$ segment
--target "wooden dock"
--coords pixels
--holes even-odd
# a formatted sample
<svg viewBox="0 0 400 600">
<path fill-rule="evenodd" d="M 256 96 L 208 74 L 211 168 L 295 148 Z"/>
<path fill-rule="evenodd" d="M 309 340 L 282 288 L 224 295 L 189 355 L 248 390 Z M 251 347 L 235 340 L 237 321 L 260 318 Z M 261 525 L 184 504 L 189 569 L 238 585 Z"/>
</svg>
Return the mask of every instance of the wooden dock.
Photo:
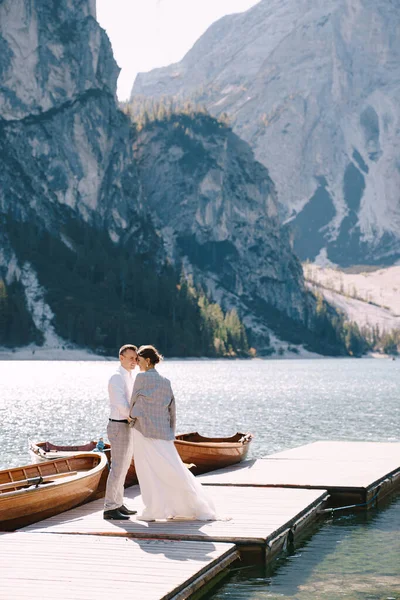
<svg viewBox="0 0 400 600">
<path fill-rule="evenodd" d="M 0 599 L 5 600 L 20 600 L 50 598 L 61 600 L 109 600 L 115 598 L 122 600 L 137 598 L 145 600 L 183 600 L 223 572 L 239 555 L 233 544 L 139 540 L 121 537 L 76 536 L 20 533 L 9 533 L 0 536 Z"/>
<path fill-rule="evenodd" d="M 370 502 L 373 497 L 377 501 L 400 486 L 400 443 L 348 442 L 327 442 L 321 441 L 290 450 L 273 454 L 261 459 L 250 461 L 200 476 L 201 483 L 208 486 L 267 487 L 313 489 L 328 490 L 333 505 L 339 505 L 350 502 L 364 504 L 368 507 L 374 506 L 376 501 Z"/>
<path fill-rule="evenodd" d="M 294 490 L 274 488 L 251 487 L 210 486 L 207 491 L 215 503 L 220 520 L 207 522 L 195 521 L 160 521 L 148 523 L 137 519 L 133 516 L 129 521 L 105 521 L 102 516 L 103 510 L 103 500 L 97 500 L 24 528 L 22 532 L 30 532 L 72 534 L 88 534 L 100 536 L 119 536 L 136 538 L 223 542 L 234 543 L 243 549 L 247 546 L 260 548 L 261 553 L 276 551 L 285 541 L 287 535 L 298 535 L 306 523 L 317 517 L 318 510 L 324 505 L 328 496 L 327 491 L 315 490 Z M 142 509 L 139 485 L 124 490 L 128 505 L 140 513 Z"/>
<path fill-rule="evenodd" d="M 182 600 L 201 593 L 227 572 L 230 564 L 240 556 L 251 556 L 252 561 L 268 561 L 289 542 L 296 542 L 332 499 L 342 505 L 344 501 L 369 503 L 370 498 L 382 497 L 400 485 L 400 443 L 317 442 L 200 476 L 216 506 L 219 519 L 211 522 L 189 521 L 160 521 L 148 523 L 133 517 L 128 521 L 104 521 L 103 516 L 103 500 L 99 499 L 27 527 L 15 533 L 0 534 L 0 570 L 2 574 L 0 596 L 2 600 L 27 599 L 55 595 L 60 600 L 68 600 L 92 597 L 103 599 L 117 596 L 121 599 L 137 597 L 147 600 Z M 128 505 L 140 513 L 142 509 L 139 485 L 124 490 Z"/>
</svg>

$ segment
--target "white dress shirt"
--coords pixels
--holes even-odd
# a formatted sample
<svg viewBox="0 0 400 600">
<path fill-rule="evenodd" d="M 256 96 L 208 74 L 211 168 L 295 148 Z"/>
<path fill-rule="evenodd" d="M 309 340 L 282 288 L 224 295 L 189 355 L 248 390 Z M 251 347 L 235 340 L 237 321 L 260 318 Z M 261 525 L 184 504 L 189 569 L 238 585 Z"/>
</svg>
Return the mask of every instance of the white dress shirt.
<svg viewBox="0 0 400 600">
<path fill-rule="evenodd" d="M 108 384 L 108 388 L 110 404 L 110 419 L 119 420 L 127 419 L 129 415 L 130 401 L 132 394 L 134 382 L 131 372 L 127 370 L 120 365 L 110 379 Z"/>
</svg>

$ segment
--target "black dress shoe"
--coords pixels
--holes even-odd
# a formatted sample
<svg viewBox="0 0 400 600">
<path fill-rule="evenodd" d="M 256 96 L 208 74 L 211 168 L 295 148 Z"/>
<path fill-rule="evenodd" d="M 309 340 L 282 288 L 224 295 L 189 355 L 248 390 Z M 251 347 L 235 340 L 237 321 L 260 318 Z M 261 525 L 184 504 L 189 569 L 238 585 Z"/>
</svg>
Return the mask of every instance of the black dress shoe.
<svg viewBox="0 0 400 600">
<path fill-rule="evenodd" d="M 106 520 L 129 520 L 129 516 L 124 514 L 119 511 L 119 509 L 112 509 L 103 512 L 103 518 Z"/>
<path fill-rule="evenodd" d="M 121 514 L 126 515 L 133 515 L 137 514 L 137 511 L 128 509 L 125 505 L 122 505 L 115 510 L 118 510 Z"/>
</svg>

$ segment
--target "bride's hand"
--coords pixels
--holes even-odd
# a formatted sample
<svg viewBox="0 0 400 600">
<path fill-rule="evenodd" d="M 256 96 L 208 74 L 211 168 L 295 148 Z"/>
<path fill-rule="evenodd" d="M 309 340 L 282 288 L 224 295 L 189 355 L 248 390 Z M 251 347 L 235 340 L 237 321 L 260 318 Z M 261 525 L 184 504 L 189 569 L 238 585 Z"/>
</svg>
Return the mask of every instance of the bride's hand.
<svg viewBox="0 0 400 600">
<path fill-rule="evenodd" d="M 135 418 L 129 417 L 128 418 L 128 426 L 131 428 L 133 428 L 136 421 L 136 416 Z"/>
</svg>

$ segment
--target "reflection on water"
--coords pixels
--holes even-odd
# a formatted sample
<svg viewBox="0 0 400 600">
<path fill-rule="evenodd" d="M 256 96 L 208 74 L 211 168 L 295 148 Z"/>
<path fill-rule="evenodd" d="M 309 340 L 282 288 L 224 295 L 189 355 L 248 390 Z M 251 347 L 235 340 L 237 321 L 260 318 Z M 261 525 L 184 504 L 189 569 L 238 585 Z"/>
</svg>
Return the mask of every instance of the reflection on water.
<svg viewBox="0 0 400 600">
<path fill-rule="evenodd" d="M 253 458 L 319 440 L 400 441 L 400 361 L 362 359 L 280 360 L 187 361 L 169 360 L 160 366 L 160 372 L 170 378 L 177 400 L 179 432 L 198 431 L 205 435 L 231 435 L 237 431 L 252 431 L 255 436 L 250 452 Z M 273 570 L 265 572 L 238 571 L 212 598 L 242 599 L 335 600 L 377 600 L 400 599 L 399 576 L 400 553 L 399 540 L 400 503 L 397 499 L 390 506 L 367 517 L 342 516 L 326 522 L 293 554 L 277 561 Z M 105 435 L 108 415 L 107 382 L 117 363 L 104 361 L 82 362 L 56 362 L 2 361 L 0 365 L 0 468 L 29 463 L 28 439 L 48 441 L 61 444 L 82 443 Z"/>
<path fill-rule="evenodd" d="M 215 600 L 221 600 L 227 598 L 231 600 L 341 600 L 400 600 L 400 494 L 387 502 L 386 507 L 356 515 L 340 516 L 326 521 L 312 532 L 299 548 L 280 557 L 266 569 L 259 567 L 239 569 L 233 572 L 218 590 L 206 597 Z"/>
<path fill-rule="evenodd" d="M 400 361 L 364 359 L 322 359 L 317 360 L 232 360 L 165 361 L 158 370 L 171 379 L 177 402 L 179 432 L 198 431 L 206 435 L 230 435 L 237 431 L 252 431 L 255 435 L 251 450 L 253 458 L 318 440 L 400 441 Z M 46 440 L 62 444 L 84 442 L 105 434 L 108 414 L 107 381 L 117 363 L 104 361 L 78 362 L 0 361 L 0 468 L 28 461 L 27 439 Z"/>
</svg>

